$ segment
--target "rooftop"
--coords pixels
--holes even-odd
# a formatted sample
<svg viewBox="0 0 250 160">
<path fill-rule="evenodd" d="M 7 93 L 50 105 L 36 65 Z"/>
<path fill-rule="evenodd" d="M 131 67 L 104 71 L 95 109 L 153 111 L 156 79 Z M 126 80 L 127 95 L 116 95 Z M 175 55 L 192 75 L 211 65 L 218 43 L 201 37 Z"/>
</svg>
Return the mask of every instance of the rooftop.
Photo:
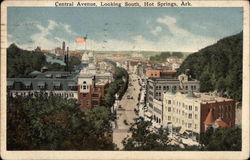
<svg viewBox="0 0 250 160">
<path fill-rule="evenodd" d="M 202 103 L 209 103 L 220 102 L 229 101 L 233 101 L 233 99 L 226 98 L 213 95 L 209 93 L 194 92 L 190 91 L 188 93 L 184 93 L 178 92 L 175 94 L 170 91 L 164 93 L 167 94 L 168 94 L 181 97 L 195 100 L 196 101 L 200 101 Z"/>
</svg>

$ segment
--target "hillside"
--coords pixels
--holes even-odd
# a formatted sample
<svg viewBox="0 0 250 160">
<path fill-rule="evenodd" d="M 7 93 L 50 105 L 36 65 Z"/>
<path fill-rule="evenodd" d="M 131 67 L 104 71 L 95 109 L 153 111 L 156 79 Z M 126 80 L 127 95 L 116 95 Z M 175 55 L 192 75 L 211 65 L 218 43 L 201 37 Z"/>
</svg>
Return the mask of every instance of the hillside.
<svg viewBox="0 0 250 160">
<path fill-rule="evenodd" d="M 66 66 L 61 64 L 57 61 L 50 58 L 53 58 L 48 56 L 47 57 L 41 52 L 29 51 L 21 49 L 17 46 L 15 44 L 11 44 L 7 49 L 7 77 L 10 78 L 19 78 L 30 77 L 29 74 L 33 71 L 40 71 L 43 66 L 47 67 L 49 71 L 64 71 Z M 71 56 L 69 60 L 69 71 L 73 71 L 75 65 L 79 65 L 80 61 L 77 57 Z"/>
<path fill-rule="evenodd" d="M 40 71 L 41 67 L 43 67 L 46 63 L 46 57 L 40 52 L 36 52 L 24 50 L 21 49 L 14 44 L 11 44 L 7 49 L 7 77 L 12 78 L 24 77 L 28 77 L 28 74 L 33 71 L 35 70 Z"/>
<path fill-rule="evenodd" d="M 178 72 L 179 74 L 183 72 L 190 68 L 190 73 L 193 78 L 200 80 L 201 84 L 201 91 L 204 92 L 212 91 L 216 90 L 220 92 L 224 96 L 236 99 L 236 100 L 241 101 L 242 97 L 242 59 L 243 37 L 242 31 L 241 33 L 221 39 L 215 44 L 207 47 L 203 49 L 188 56 L 182 64 Z"/>
</svg>

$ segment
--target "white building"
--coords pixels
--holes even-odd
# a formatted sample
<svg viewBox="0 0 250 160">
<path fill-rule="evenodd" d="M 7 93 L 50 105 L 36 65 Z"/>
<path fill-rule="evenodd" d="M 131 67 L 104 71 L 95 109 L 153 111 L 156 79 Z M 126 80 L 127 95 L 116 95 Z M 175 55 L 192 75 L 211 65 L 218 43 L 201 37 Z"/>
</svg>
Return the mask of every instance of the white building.
<svg viewBox="0 0 250 160">
<path fill-rule="evenodd" d="M 208 95 L 207 93 L 194 93 L 191 91 L 186 94 L 180 93 L 181 92 L 176 93 L 172 91 L 164 93 L 163 104 L 163 126 L 166 127 L 170 125 L 174 128 L 181 128 L 180 133 L 184 133 L 185 131 L 192 132 L 199 134 L 205 131 L 207 127 L 212 125 L 216 126 L 227 127 L 234 127 L 235 119 L 235 101 L 231 99 Z"/>
</svg>

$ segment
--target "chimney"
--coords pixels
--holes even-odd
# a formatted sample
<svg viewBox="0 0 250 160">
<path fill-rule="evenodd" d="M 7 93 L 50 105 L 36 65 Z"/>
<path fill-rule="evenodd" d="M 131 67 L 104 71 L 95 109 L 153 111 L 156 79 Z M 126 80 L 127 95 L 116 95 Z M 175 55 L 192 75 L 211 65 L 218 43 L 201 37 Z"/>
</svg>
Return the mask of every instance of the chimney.
<svg viewBox="0 0 250 160">
<path fill-rule="evenodd" d="M 64 53 L 65 50 L 65 41 L 62 42 L 62 48 L 64 54 L 65 52 Z"/>
<path fill-rule="evenodd" d="M 69 71 L 69 47 L 67 47 L 66 60 L 67 71 Z"/>
</svg>

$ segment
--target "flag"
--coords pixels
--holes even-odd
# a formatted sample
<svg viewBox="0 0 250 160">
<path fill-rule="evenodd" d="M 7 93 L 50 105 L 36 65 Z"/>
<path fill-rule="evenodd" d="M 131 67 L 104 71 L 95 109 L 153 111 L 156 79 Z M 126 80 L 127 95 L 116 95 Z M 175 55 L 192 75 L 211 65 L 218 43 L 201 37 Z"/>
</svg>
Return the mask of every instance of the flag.
<svg viewBox="0 0 250 160">
<path fill-rule="evenodd" d="M 76 43 L 82 43 L 86 42 L 86 39 L 84 38 L 77 38 L 76 41 Z"/>
</svg>

